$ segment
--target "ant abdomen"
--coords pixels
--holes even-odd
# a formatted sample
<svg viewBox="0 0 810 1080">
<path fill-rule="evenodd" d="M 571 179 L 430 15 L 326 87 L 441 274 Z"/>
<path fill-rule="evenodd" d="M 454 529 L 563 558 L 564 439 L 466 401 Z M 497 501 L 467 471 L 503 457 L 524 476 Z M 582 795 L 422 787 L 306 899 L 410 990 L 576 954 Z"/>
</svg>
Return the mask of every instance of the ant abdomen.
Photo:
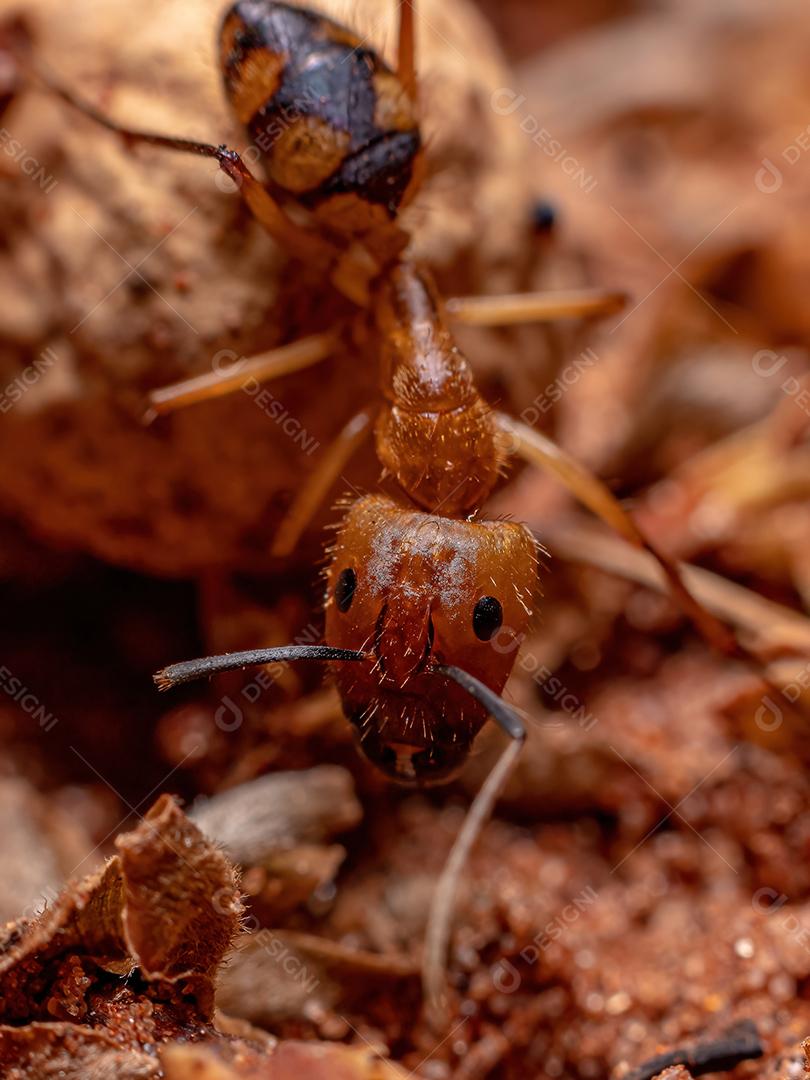
<svg viewBox="0 0 810 1080">
<path fill-rule="evenodd" d="M 264 161 L 268 180 L 275 194 L 304 206 L 322 222 L 343 233 L 360 233 L 390 225 L 417 181 L 415 168 L 422 144 L 415 105 L 396 75 L 360 37 L 319 13 L 270 0 L 238 0 L 226 13 L 221 32 L 221 57 L 226 89 L 239 120 L 245 125 Z"/>
</svg>

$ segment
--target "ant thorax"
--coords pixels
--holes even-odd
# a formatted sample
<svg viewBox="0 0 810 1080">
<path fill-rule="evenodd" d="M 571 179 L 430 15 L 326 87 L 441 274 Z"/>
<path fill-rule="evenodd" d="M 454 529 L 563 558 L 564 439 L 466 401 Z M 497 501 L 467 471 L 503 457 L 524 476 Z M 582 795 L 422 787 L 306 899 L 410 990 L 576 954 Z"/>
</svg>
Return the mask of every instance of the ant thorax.
<svg viewBox="0 0 810 1080">
<path fill-rule="evenodd" d="M 333 646 L 367 653 L 367 662 L 333 667 L 345 711 L 364 754 L 390 777 L 402 782 L 446 781 L 461 766 L 487 714 L 484 708 L 436 670 L 446 664 L 458 665 L 499 694 L 506 682 L 530 618 L 532 586 L 536 579 L 536 544 L 527 530 L 518 523 L 451 519 L 411 509 L 382 496 L 369 496 L 352 505 L 338 533 L 327 575 L 326 640 Z"/>
<path fill-rule="evenodd" d="M 483 503 L 503 471 L 505 456 L 504 441 L 489 407 L 477 391 L 468 362 L 459 349 L 447 325 L 437 291 L 426 271 L 405 261 L 386 275 L 376 294 L 375 314 L 380 356 L 380 384 L 385 403 L 376 427 L 378 457 L 417 505 L 449 515 L 464 515 Z"/>
</svg>

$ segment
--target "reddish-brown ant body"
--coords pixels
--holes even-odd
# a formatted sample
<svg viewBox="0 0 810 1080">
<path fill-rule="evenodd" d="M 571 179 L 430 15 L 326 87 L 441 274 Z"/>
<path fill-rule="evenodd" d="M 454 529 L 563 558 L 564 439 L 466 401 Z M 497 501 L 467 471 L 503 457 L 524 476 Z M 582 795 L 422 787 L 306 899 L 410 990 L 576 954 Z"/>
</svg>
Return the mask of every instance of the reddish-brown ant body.
<svg viewBox="0 0 810 1080">
<path fill-rule="evenodd" d="M 348 340 L 378 367 L 382 404 L 362 410 L 351 420 L 298 496 L 276 543 L 276 554 L 290 550 L 359 441 L 374 427 L 378 458 L 403 491 L 401 497 L 366 496 L 352 505 L 337 532 L 327 571 L 325 645 L 258 650 L 175 664 L 155 676 L 161 689 L 248 664 L 313 659 L 329 663 L 362 752 L 389 777 L 404 782 L 445 781 L 461 767 L 488 713 L 513 738 L 475 801 L 440 882 L 430 919 L 426 952 L 426 988 L 434 1001 L 439 991 L 455 881 L 476 834 L 496 798 L 525 734 L 521 719 L 500 697 L 529 622 L 536 581 L 536 541 L 521 524 L 474 518 L 502 473 L 510 450 L 553 469 L 583 501 L 635 544 L 645 542 L 604 486 L 543 437 L 488 407 L 476 390 L 470 369 L 448 329 L 448 316 L 488 325 L 614 311 L 621 300 L 596 290 L 553 297 L 511 296 L 441 302 L 426 270 L 409 260 L 398 211 L 418 190 L 422 159 L 414 59 L 414 9 L 410 0 L 401 3 L 397 72 L 351 31 L 319 13 L 272 0 L 238 0 L 223 18 L 220 54 L 227 92 L 236 113 L 262 151 L 267 183 L 257 181 L 237 153 L 226 148 L 122 128 L 49 78 L 44 80 L 70 103 L 127 139 L 213 157 L 236 184 L 255 216 L 290 253 L 318 267 L 359 309 Z M 318 334 L 251 360 L 232 376 L 206 375 L 157 392 L 151 399 L 157 413 L 219 395 L 254 377 L 269 378 L 318 363 L 335 348 L 335 334 Z M 688 604 L 675 569 L 663 564 Z"/>
<path fill-rule="evenodd" d="M 236 115 L 262 152 L 267 182 L 276 197 L 305 206 L 322 229 L 357 235 L 372 251 L 386 241 L 391 253 L 403 249 L 408 237 L 396 226 L 396 215 L 417 188 L 422 142 L 415 104 L 393 72 L 359 36 L 320 14 L 279 4 L 241 2 L 234 5 L 224 18 L 220 38 L 220 54 L 226 89 Z"/>
</svg>

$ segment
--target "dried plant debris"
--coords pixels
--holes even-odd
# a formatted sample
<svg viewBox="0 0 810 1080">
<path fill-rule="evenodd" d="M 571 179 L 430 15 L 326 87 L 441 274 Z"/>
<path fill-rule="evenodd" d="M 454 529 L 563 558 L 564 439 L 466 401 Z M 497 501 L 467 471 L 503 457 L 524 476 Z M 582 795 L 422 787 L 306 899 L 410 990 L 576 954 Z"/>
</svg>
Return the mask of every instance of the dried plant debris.
<svg viewBox="0 0 810 1080">
<path fill-rule="evenodd" d="M 239 937 L 243 912 L 236 873 L 225 854 L 192 823 L 171 797 L 162 796 L 135 829 L 116 838 L 117 854 L 95 875 L 69 885 L 39 918 L 7 925 L 0 946 L 0 1064 L 3 1077 L 200 1077 L 344 1077 L 348 1080 L 382 1080 L 393 1073 L 374 1051 L 316 1044 L 278 1043 L 245 1021 L 214 1010 L 215 979 L 224 959 Z M 295 1014 L 301 970 L 307 970 L 321 993 L 319 997 L 308 982 L 304 992 L 321 1011 L 346 998 L 352 981 L 367 988 L 388 980 L 412 980 L 417 971 L 408 961 L 370 956 L 304 935 L 255 933 L 231 957 L 222 999 L 242 1017 L 266 1019 L 275 1012 L 270 1002 L 278 994 L 277 1015 Z"/>
<path fill-rule="evenodd" d="M 0 835 L 0 863 L 6 870 L 0 877 L 0 924 L 26 913 L 30 916 L 39 912 L 47 900 L 57 895 L 64 879 L 80 865 L 91 850 L 91 844 L 83 829 L 62 811 L 43 797 L 23 778 L 10 777 L 0 780 L 0 821 L 4 822 Z"/>
<path fill-rule="evenodd" d="M 160 1054 L 166 1080 L 405 1080 L 402 1070 L 386 1061 L 370 1047 L 353 1048 L 340 1045 L 308 1043 L 289 1040 L 279 1044 L 270 1056 L 263 1056 L 246 1046 L 201 1043 L 194 1045 L 169 1045 L 161 1049 Z"/>
<path fill-rule="evenodd" d="M 17 1069 L 20 1075 L 48 1075 L 74 1061 L 70 1075 L 89 1075 L 97 1057 L 102 1075 L 158 1076 L 155 1045 L 172 1038 L 199 1038 L 211 1035 L 215 971 L 237 934 L 241 910 L 235 871 L 226 858 L 189 821 L 171 798 L 162 796 L 134 831 L 118 836 L 117 853 L 97 874 L 70 885 L 38 919 L 8 925 L 0 952 L 0 1062 L 6 1070 Z"/>
<path fill-rule="evenodd" d="M 280 854 L 305 845 L 317 845 L 355 827 L 362 817 L 362 809 L 356 798 L 351 775 L 344 769 L 327 765 L 305 771 L 275 773 L 225 791 L 209 799 L 198 802 L 190 813 L 191 818 L 209 837 L 222 845 L 233 860 L 243 866 L 270 866 L 276 862 Z"/>
<path fill-rule="evenodd" d="M 615 1071 L 615 1080 L 651 1080 L 670 1072 L 669 1080 L 678 1080 L 677 1068 L 689 1067 L 680 1074 L 680 1080 L 690 1076 L 695 1077 L 710 1073 L 730 1070 L 742 1062 L 761 1058 L 765 1050 L 754 1025 L 749 1021 L 745 1021 L 717 1037 L 700 1042 L 692 1046 L 672 1050 L 657 1056 L 640 1066 L 626 1071 L 621 1069 Z"/>
<path fill-rule="evenodd" d="M 160 1075 L 154 1054 L 132 1046 L 123 1045 L 120 1039 L 104 1031 L 65 1023 L 34 1023 L 21 1028 L 4 1029 L 0 1037 L 0 1060 L 6 1080 L 28 1080 L 32 1077 L 55 1078 L 62 1080 L 84 1080 L 89 1077 L 99 1080 L 140 1080 L 144 1078 L 151 1080 Z"/>
<path fill-rule="evenodd" d="M 351 775 L 343 768 L 325 765 L 308 770 L 274 773 L 224 791 L 209 799 L 197 801 L 189 815 L 209 838 L 219 843 L 234 862 L 241 866 L 245 874 L 244 888 L 260 907 L 262 920 L 274 924 L 320 891 L 330 889 L 346 853 L 342 845 L 326 843 L 332 838 L 355 828 L 361 820 L 362 809 L 356 797 Z"/>
<path fill-rule="evenodd" d="M 289 931 L 260 929 L 242 940 L 224 968 L 219 984 L 217 1003 L 227 1013 L 245 1018 L 255 1024 L 274 1029 L 282 1020 L 301 1019 L 327 1030 L 324 1024 L 345 1011 L 367 1008 L 381 990 L 408 996 L 413 1004 L 419 1001 L 419 965 L 408 957 L 395 954 L 381 955 L 347 947 L 315 936 Z"/>
</svg>

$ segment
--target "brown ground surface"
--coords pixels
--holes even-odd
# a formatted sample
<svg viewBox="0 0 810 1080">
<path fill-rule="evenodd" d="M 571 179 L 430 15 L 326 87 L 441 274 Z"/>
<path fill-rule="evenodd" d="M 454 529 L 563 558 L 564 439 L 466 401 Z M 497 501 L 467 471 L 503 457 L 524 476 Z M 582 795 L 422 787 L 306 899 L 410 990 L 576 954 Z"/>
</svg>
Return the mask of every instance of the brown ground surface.
<svg viewBox="0 0 810 1080">
<path fill-rule="evenodd" d="M 707 1045 L 746 1021 L 754 1024 L 765 1053 L 733 1076 L 800 1080 L 810 1023 L 809 557 L 807 234 L 810 19 L 804 4 L 674 1 L 651 7 L 581 1 L 560 8 L 522 1 L 424 4 L 426 121 L 431 131 L 432 178 L 410 218 L 417 246 L 449 292 L 604 283 L 630 292 L 630 305 L 609 323 L 462 336 L 487 393 L 554 436 L 611 484 L 661 546 L 709 572 L 696 585 L 757 662 L 715 654 L 650 578 L 645 558 L 607 537 L 551 479 L 526 470 L 505 483 L 493 506 L 531 524 L 546 547 L 539 620 L 524 645 L 506 695 L 533 719 L 522 764 L 473 855 L 461 893 L 449 963 L 450 1023 L 437 1033 L 423 1014 L 418 975 L 427 903 L 464 811 L 500 744 L 486 733 L 460 782 L 419 796 L 392 789 L 357 759 L 335 695 L 312 671 L 283 671 L 267 690 L 239 674 L 159 699 L 148 676 L 169 659 L 318 635 L 320 531 L 282 568 L 263 555 L 291 493 L 314 462 L 248 400 L 229 399 L 144 427 L 144 392 L 189 372 L 205 371 L 224 346 L 247 353 L 334 319 L 337 305 L 301 270 L 280 274 L 281 256 L 216 185 L 206 165 L 123 147 L 51 101 L 23 96 L 1 118 L 25 155 L 0 150 L 0 389 L 51 348 L 57 359 L 0 420 L 0 866 L 0 920 L 14 920 L 0 952 L 0 1061 L 6 1077 L 358 1077 L 619 1079 L 664 1052 Z M 213 67 L 211 42 L 218 4 L 64 5 L 36 0 L 28 14 L 47 61 L 121 116 L 199 137 L 234 138 Z M 322 447 L 374 380 L 347 356 L 273 389 Z M 533 196 L 551 199 L 559 216 L 555 235 L 538 240 L 527 226 Z M 351 2 L 352 17 L 389 44 L 388 4 Z M 360 488 L 376 484 L 374 463 L 358 461 L 348 478 Z M 231 860 L 241 867 L 245 912 L 233 899 Z M 148 254 L 146 283 L 120 277 Z M 30 157 L 44 170 L 45 186 L 20 168 Z M 175 793 L 209 840 L 165 798 Z"/>
</svg>

